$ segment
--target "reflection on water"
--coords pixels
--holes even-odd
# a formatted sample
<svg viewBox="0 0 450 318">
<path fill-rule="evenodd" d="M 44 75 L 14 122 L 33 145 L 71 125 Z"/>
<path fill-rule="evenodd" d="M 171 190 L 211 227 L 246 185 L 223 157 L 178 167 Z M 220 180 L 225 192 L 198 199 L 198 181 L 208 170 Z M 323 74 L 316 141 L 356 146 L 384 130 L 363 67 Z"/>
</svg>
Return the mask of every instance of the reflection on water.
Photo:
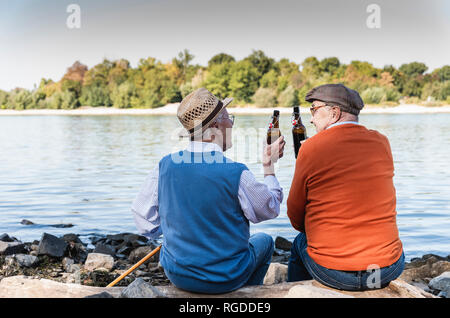
<svg viewBox="0 0 450 318">
<path fill-rule="evenodd" d="M 175 137 L 180 126 L 175 116 L 1 116 L 0 121 L 0 211 L 1 217 L 0 234 L 5 232 L 26 241 L 38 239 L 43 230 L 56 235 L 73 232 L 81 234 L 131 232 L 136 232 L 130 211 L 130 205 L 146 176 L 162 156 L 183 147 L 188 142 Z M 366 114 L 359 119 L 366 127 L 377 130 L 389 137 L 394 158 L 399 232 L 408 259 L 428 252 L 447 256 L 450 252 L 450 171 L 448 167 L 450 155 L 450 114 Z M 232 159 L 246 163 L 260 181 L 264 177 L 258 160 L 269 116 L 239 115 L 236 119 L 233 135 L 233 147 L 225 154 Z M 292 228 L 286 215 L 286 202 L 294 170 L 294 158 L 289 115 L 281 115 L 280 128 L 287 142 L 284 156 L 277 165 L 277 176 L 285 193 L 280 215 L 277 219 L 250 226 L 252 232 L 263 231 L 275 236 L 282 236 L 292 240 L 297 233 Z M 37 226 L 25 226 L 20 224 L 21 219 L 28 219 L 38 224 L 72 223 L 75 227 L 65 229 Z M 308 115 L 303 115 L 303 121 L 310 136 L 315 134 Z"/>
</svg>

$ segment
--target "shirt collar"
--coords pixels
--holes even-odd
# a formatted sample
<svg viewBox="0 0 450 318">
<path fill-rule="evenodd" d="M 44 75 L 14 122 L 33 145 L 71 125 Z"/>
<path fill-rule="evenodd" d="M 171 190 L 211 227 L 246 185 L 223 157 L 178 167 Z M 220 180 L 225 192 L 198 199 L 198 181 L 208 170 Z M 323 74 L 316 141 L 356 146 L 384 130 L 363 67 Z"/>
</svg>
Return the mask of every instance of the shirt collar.
<svg viewBox="0 0 450 318">
<path fill-rule="evenodd" d="M 220 146 L 215 143 L 211 142 L 189 141 L 191 142 L 188 146 L 186 150 L 187 150 L 191 152 L 210 152 L 214 151 L 221 152 L 222 154 L 223 150 L 220 147 Z"/>
<path fill-rule="evenodd" d="M 344 121 L 346 122 L 341 122 L 335 123 L 326 128 L 327 129 L 328 129 L 335 126 L 346 124 L 352 124 L 361 125 L 361 124 L 355 121 Z"/>
</svg>

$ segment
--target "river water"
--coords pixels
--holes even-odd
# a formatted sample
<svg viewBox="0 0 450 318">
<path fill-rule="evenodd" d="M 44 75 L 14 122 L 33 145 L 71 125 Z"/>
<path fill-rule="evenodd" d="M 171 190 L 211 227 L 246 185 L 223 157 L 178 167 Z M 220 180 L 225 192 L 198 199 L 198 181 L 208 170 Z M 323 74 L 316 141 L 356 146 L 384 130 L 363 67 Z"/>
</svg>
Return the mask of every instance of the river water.
<svg viewBox="0 0 450 318">
<path fill-rule="evenodd" d="M 93 234 L 104 234 L 136 231 L 130 210 L 131 203 L 148 174 L 163 155 L 182 149 L 188 142 L 177 138 L 177 130 L 180 126 L 175 116 L 165 115 L 50 116 L 32 116 L 0 116 L 0 234 L 7 233 L 24 241 L 38 240 L 44 231 L 56 235 L 71 233 L 81 234 L 84 239 Z M 394 157 L 395 173 L 394 181 L 397 193 L 397 223 L 407 259 L 429 253 L 445 256 L 450 253 L 450 114 L 362 114 L 359 121 L 368 128 L 377 130 L 389 138 Z M 269 118 L 261 115 L 237 115 L 233 132 L 233 147 L 225 154 L 233 159 L 245 163 L 261 182 L 263 174 L 258 161 L 262 142 Z M 280 236 L 293 240 L 296 235 L 286 215 L 286 202 L 294 170 L 294 158 L 291 133 L 290 115 L 282 115 L 280 128 L 287 141 L 284 157 L 276 165 L 276 174 L 285 193 L 280 215 L 276 219 L 251 226 L 251 233 L 263 231 L 275 237 Z M 308 115 L 304 114 L 302 118 L 310 137 L 316 133 Z M 73 223 L 72 228 L 55 228 L 48 225 L 60 223 Z M 27 219 L 37 224 L 28 226 L 20 224 L 22 219 Z"/>
</svg>

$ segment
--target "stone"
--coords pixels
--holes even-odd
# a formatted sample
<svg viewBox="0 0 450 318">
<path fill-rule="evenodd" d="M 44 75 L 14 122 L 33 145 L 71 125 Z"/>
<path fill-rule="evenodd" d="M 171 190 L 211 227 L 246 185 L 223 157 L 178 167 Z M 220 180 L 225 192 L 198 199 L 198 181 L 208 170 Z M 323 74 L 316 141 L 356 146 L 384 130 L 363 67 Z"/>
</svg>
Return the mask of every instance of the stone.
<svg viewBox="0 0 450 318">
<path fill-rule="evenodd" d="M 109 240 L 119 242 L 121 242 L 125 240 L 125 236 L 132 233 L 122 233 L 118 234 L 111 234 L 106 236 L 106 239 Z"/>
<path fill-rule="evenodd" d="M 124 241 L 131 243 L 138 242 L 138 244 L 140 244 L 144 245 L 147 243 L 148 239 L 144 236 L 136 234 L 128 234 L 124 235 Z"/>
<path fill-rule="evenodd" d="M 13 242 L 15 241 L 11 238 L 10 238 L 8 234 L 4 233 L 5 234 L 0 235 L 0 241 L 7 242 Z"/>
<path fill-rule="evenodd" d="M 440 261 L 434 258 L 429 258 L 423 265 L 415 267 L 408 266 L 408 269 L 405 265 L 405 269 L 399 278 L 404 280 L 409 283 L 416 281 L 423 281 L 428 283 L 427 278 L 430 278 L 438 276 L 447 271 L 450 271 L 450 262 L 446 261 Z"/>
<path fill-rule="evenodd" d="M 83 298 L 87 296 L 98 294 L 105 292 L 109 293 L 114 297 L 118 297 L 124 287 L 112 287 L 108 288 L 87 286 L 78 284 L 68 283 L 62 283 L 47 279 L 35 279 L 23 276 L 4 277 L 0 282 L 0 298 Z"/>
<path fill-rule="evenodd" d="M 70 266 L 74 264 L 74 260 L 70 258 L 66 257 L 62 260 L 62 264 L 66 272 L 71 272 L 67 269 L 70 269 Z"/>
<path fill-rule="evenodd" d="M 62 239 L 68 243 L 71 242 L 77 243 L 81 243 L 83 242 L 79 239 L 78 235 L 71 233 L 63 235 Z"/>
<path fill-rule="evenodd" d="M 67 273 L 75 273 L 80 271 L 81 270 L 81 266 L 78 264 L 70 264 L 72 265 L 68 265 L 66 269 L 65 269 Z"/>
<path fill-rule="evenodd" d="M 77 262 L 80 263 L 84 263 L 87 257 L 88 253 L 85 246 L 81 243 L 69 242 L 68 245 L 68 250 L 67 254 Z"/>
<path fill-rule="evenodd" d="M 74 225 L 70 223 L 68 224 L 57 224 L 49 225 L 49 226 L 57 228 L 69 228 L 74 226 Z"/>
<path fill-rule="evenodd" d="M 265 276 L 264 281 L 264 285 L 269 285 L 276 284 L 287 281 L 287 276 L 288 266 L 283 264 L 277 263 L 271 263 Z"/>
<path fill-rule="evenodd" d="M 24 243 L 18 242 L 8 242 L 0 241 L 0 255 L 10 255 L 15 254 L 24 253 L 26 252 Z"/>
<path fill-rule="evenodd" d="M 102 293 L 87 296 L 83 298 L 114 298 L 110 293 L 106 292 L 100 292 Z"/>
<path fill-rule="evenodd" d="M 272 285 L 250 286 L 246 286 L 235 291 L 228 293 L 216 295 L 207 295 L 196 293 L 191 293 L 177 288 L 172 285 L 164 286 L 152 286 L 152 291 L 156 290 L 166 297 L 171 298 L 202 298 L 206 297 L 215 298 L 283 298 L 288 295 L 290 290 L 294 287 L 300 285 L 306 286 L 307 289 L 312 289 L 311 294 L 321 297 L 345 297 L 340 294 L 343 294 L 357 298 L 438 298 L 417 288 L 399 279 L 395 279 L 386 287 L 381 289 L 357 292 L 337 291 L 312 280 L 299 282 L 286 282 Z M 24 276 L 13 276 L 11 277 L 6 277 L 0 280 L 0 298 L 83 298 L 87 296 L 107 292 L 116 298 L 120 295 L 125 288 L 120 286 L 114 287 L 94 287 L 77 284 L 71 284 L 57 282 L 45 279 L 35 279 Z M 300 296 L 304 295 L 306 289 L 296 291 L 301 292 Z M 337 295 L 328 293 L 330 290 L 339 294 Z M 319 289 L 325 289 L 320 291 L 310 287 L 315 287 Z M 293 294 L 295 290 L 293 290 L 290 296 L 294 296 Z"/>
<path fill-rule="evenodd" d="M 120 298 L 166 298 L 164 294 L 160 292 L 157 288 L 147 283 L 141 278 L 137 278 L 127 287 L 121 292 Z"/>
<path fill-rule="evenodd" d="M 441 291 L 437 296 L 443 298 L 450 298 L 450 294 L 449 293 L 445 291 Z"/>
<path fill-rule="evenodd" d="M 117 254 L 115 254 L 119 257 L 118 255 L 120 254 L 121 255 L 129 255 L 133 249 L 133 247 L 125 246 L 121 247 L 121 248 L 117 250 Z"/>
<path fill-rule="evenodd" d="M 112 246 L 101 243 L 98 243 L 95 247 L 93 253 L 97 253 L 106 254 L 113 256 L 115 255 L 115 250 Z"/>
<path fill-rule="evenodd" d="M 292 246 L 292 242 L 291 242 L 284 238 L 277 236 L 275 240 L 275 248 L 282 249 L 280 250 L 290 251 L 290 250 Z"/>
<path fill-rule="evenodd" d="M 19 266 L 24 267 L 32 267 L 36 266 L 39 262 L 39 261 L 38 257 L 30 255 L 22 254 L 16 254 L 15 257 L 15 259 L 19 265 Z"/>
<path fill-rule="evenodd" d="M 93 271 L 98 268 L 104 268 L 108 270 L 112 270 L 114 266 L 114 258 L 111 256 L 106 254 L 94 253 L 89 253 L 87 257 L 86 261 L 84 265 L 84 268 L 89 271 Z"/>
<path fill-rule="evenodd" d="M 446 291 L 444 290 L 450 289 L 450 271 L 447 271 L 436 277 L 435 277 L 429 282 L 428 286 L 433 289 L 441 291 Z"/>
<path fill-rule="evenodd" d="M 341 293 L 337 291 L 320 288 L 313 286 L 300 285 L 290 288 L 285 298 L 355 298 L 352 296 Z"/>
<path fill-rule="evenodd" d="M 36 224 L 28 220 L 24 219 L 20 222 L 22 225 L 33 225 Z"/>
<path fill-rule="evenodd" d="M 64 240 L 60 239 L 53 235 L 47 233 L 43 233 L 43 234 L 40 241 L 38 249 L 38 255 L 46 255 L 57 258 L 62 258 L 64 255 L 67 249 L 68 245 Z"/>
<path fill-rule="evenodd" d="M 145 246 L 139 247 L 133 250 L 130 254 L 128 258 L 128 260 L 132 263 L 136 263 L 146 256 L 157 247 L 153 246 L 149 245 L 151 246 Z M 156 254 L 151 257 L 148 261 L 151 262 L 158 262 L 159 260 L 159 250 Z"/>
</svg>

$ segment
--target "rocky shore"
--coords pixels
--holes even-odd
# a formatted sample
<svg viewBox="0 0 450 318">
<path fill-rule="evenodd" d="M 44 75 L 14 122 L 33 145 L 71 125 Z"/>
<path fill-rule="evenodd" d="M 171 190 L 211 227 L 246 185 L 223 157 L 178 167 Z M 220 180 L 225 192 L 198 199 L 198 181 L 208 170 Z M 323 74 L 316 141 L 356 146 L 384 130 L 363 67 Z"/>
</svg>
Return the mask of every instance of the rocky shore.
<svg viewBox="0 0 450 318">
<path fill-rule="evenodd" d="M 143 236 L 131 233 L 124 233 L 100 236 L 94 235 L 89 237 L 89 244 L 82 242 L 77 234 L 67 234 L 61 237 L 57 237 L 47 233 L 43 233 L 39 241 L 23 242 L 6 234 L 0 235 L 0 284 L 12 284 L 16 276 L 19 280 L 26 278 L 29 283 L 32 279 L 71 285 L 78 285 L 96 287 L 105 287 L 158 246 L 159 242 L 150 240 Z M 441 297 L 450 297 L 450 256 L 444 257 L 428 254 L 420 258 L 416 258 L 407 263 L 401 279 L 425 292 Z M 116 285 L 123 288 L 129 286 L 124 295 L 140 297 L 135 292 L 143 290 L 154 294 L 156 298 L 160 293 L 155 286 L 170 293 L 172 287 L 159 263 L 159 252 Z M 281 237 L 277 237 L 275 241 L 275 249 L 272 260 L 272 264 L 266 276 L 264 284 L 274 286 L 281 290 L 286 281 L 288 259 L 290 254 L 291 242 Z M 136 285 L 141 287 L 133 289 Z"/>
</svg>

